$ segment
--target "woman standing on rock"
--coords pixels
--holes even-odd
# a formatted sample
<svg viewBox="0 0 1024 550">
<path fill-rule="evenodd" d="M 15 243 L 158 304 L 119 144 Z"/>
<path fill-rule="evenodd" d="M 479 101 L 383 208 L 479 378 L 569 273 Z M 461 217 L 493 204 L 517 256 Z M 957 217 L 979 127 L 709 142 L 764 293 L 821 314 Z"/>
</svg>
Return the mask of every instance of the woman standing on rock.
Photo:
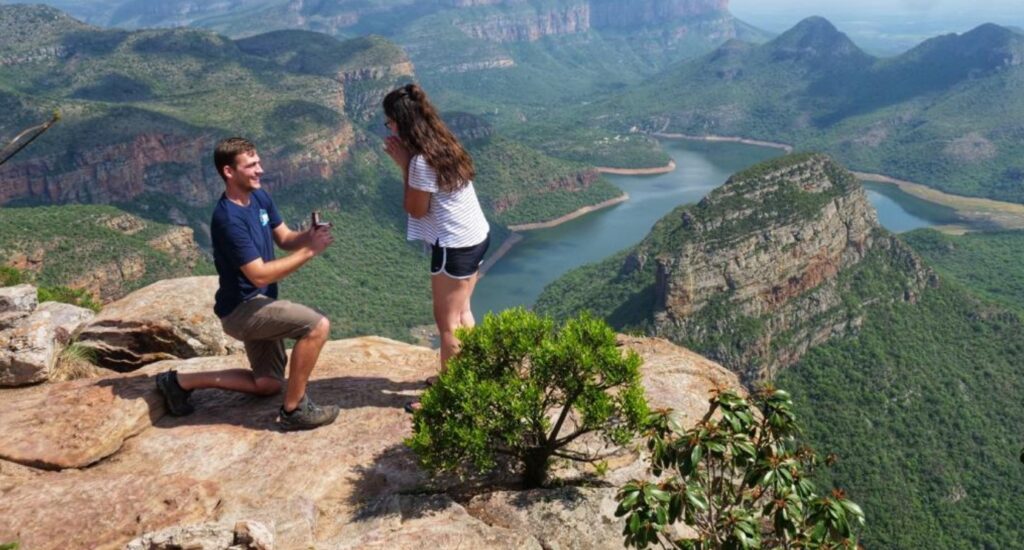
<svg viewBox="0 0 1024 550">
<path fill-rule="evenodd" d="M 383 101 L 386 124 L 391 134 L 385 141 L 385 151 L 403 172 L 404 186 L 404 208 L 408 215 L 408 240 L 424 240 L 433 247 L 430 270 L 434 317 L 441 337 L 441 373 L 446 367 L 447 360 L 457 352 L 459 344 L 454 331 L 460 327 L 471 327 L 475 324 L 469 303 L 478 277 L 479 268 L 489 245 L 489 226 L 482 212 L 473 187 L 474 167 L 472 159 L 441 119 L 421 88 L 415 84 L 409 84 L 390 92 Z M 419 404 L 410 404 L 407 409 L 417 409 Z"/>
</svg>

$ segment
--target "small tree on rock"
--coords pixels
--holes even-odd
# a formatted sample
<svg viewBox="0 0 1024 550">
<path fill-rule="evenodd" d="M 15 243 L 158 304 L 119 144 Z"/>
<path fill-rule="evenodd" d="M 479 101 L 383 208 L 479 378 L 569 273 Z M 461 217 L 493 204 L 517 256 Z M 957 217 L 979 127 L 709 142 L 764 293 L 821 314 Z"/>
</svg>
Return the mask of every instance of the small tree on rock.
<svg viewBox="0 0 1024 550">
<path fill-rule="evenodd" d="M 663 482 L 632 481 L 619 490 L 617 516 L 626 518 L 625 543 L 630 547 L 643 548 L 654 545 L 692 549 L 752 549 L 759 548 L 818 549 L 858 548 L 854 529 L 864 523 L 864 513 L 838 489 L 823 497 L 818 495 L 808 476 L 819 461 L 810 449 L 796 445 L 798 431 L 789 394 L 769 387 L 752 396 L 756 414 L 749 400 L 729 390 L 714 395 L 707 415 L 692 429 L 682 430 L 667 410 L 652 415 L 648 448 L 651 452 L 652 473 Z M 697 531 L 697 538 L 680 540 L 672 538 L 667 527 L 681 521 Z"/>
<path fill-rule="evenodd" d="M 634 351 L 623 353 L 616 344 L 615 334 L 605 322 L 586 314 L 570 320 L 557 330 L 553 321 L 517 307 L 485 318 L 481 325 L 458 333 L 462 345 L 436 384 L 425 392 L 414 419 L 414 435 L 406 443 L 419 455 L 422 464 L 432 471 L 483 472 L 493 469 L 501 456 L 513 458 L 522 469 L 525 487 L 539 487 L 546 481 L 549 462 L 554 458 L 592 462 L 604 458 L 569 449 L 571 443 L 587 433 L 598 433 L 611 443 L 623 445 L 634 438 L 648 414 L 639 372 L 641 359 Z"/>
</svg>

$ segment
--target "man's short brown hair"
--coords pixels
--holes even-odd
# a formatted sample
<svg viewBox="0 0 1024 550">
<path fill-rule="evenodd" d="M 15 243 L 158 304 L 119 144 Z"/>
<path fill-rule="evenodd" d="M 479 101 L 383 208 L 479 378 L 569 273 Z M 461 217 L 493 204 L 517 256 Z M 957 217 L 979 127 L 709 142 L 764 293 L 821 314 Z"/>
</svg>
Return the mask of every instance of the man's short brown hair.
<svg viewBox="0 0 1024 550">
<path fill-rule="evenodd" d="M 215 147 L 214 154 L 214 161 L 217 172 L 224 179 L 226 179 L 222 169 L 227 166 L 234 166 L 237 156 L 243 153 L 254 153 L 256 149 L 255 145 L 247 139 L 240 137 L 233 137 L 221 140 Z"/>
</svg>

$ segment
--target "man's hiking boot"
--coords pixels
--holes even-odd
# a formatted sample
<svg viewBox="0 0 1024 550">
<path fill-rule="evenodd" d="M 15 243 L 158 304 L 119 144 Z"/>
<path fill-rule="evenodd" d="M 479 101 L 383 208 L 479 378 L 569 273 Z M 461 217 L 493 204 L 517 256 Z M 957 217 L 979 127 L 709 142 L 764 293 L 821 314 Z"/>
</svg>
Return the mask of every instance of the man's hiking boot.
<svg viewBox="0 0 1024 550">
<path fill-rule="evenodd" d="M 161 394 L 163 395 L 167 410 L 172 416 L 184 416 L 193 413 L 195 409 L 189 401 L 191 391 L 184 390 L 178 383 L 176 371 L 172 370 L 160 373 L 156 377 L 156 385 Z"/>
<path fill-rule="evenodd" d="M 296 409 L 289 413 L 282 406 L 279 415 L 279 425 L 283 431 L 306 430 L 330 424 L 337 418 L 340 410 L 338 406 L 330 405 L 321 407 L 312 402 L 307 396 L 303 396 Z"/>
</svg>

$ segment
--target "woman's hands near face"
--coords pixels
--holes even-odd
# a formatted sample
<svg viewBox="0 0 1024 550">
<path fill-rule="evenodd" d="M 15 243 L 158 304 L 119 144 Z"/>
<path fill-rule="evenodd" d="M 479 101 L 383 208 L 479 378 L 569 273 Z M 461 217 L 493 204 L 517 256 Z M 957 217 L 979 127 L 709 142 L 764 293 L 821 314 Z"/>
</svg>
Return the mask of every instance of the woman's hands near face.
<svg viewBox="0 0 1024 550">
<path fill-rule="evenodd" d="M 385 139 L 384 146 L 385 151 L 391 158 L 399 168 L 403 169 L 407 168 L 411 157 L 410 153 L 407 148 L 397 136 L 390 136 Z"/>
</svg>

